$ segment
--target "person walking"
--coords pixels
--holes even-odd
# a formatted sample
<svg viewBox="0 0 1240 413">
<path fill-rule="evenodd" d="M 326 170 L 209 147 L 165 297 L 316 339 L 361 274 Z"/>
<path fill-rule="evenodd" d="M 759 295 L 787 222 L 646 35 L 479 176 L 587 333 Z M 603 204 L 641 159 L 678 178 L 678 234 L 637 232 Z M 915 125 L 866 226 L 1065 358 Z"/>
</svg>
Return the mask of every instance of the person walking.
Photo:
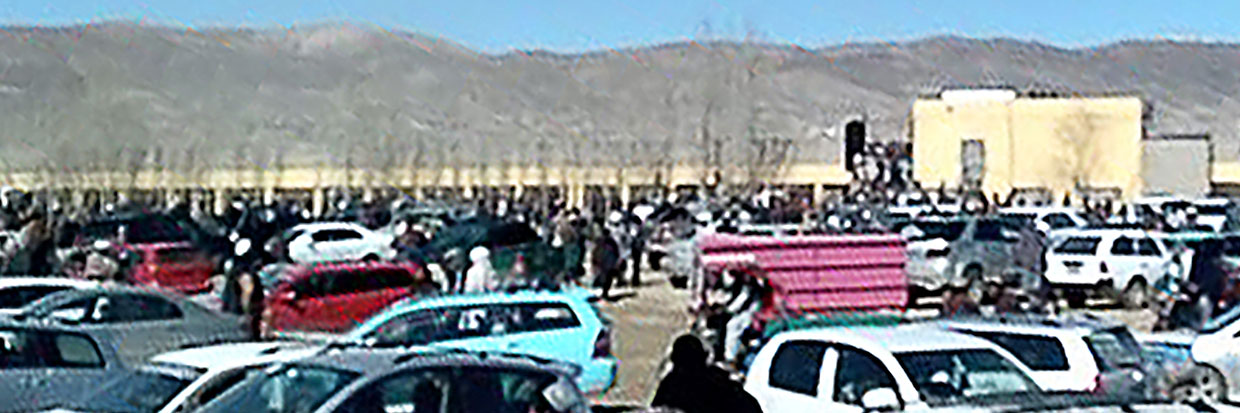
<svg viewBox="0 0 1240 413">
<path fill-rule="evenodd" d="M 610 291 L 617 276 L 620 258 L 620 250 L 619 246 L 609 230 L 601 225 L 594 243 L 594 248 L 591 254 L 591 266 L 593 274 L 593 287 L 601 289 L 601 299 L 610 299 Z"/>
</svg>

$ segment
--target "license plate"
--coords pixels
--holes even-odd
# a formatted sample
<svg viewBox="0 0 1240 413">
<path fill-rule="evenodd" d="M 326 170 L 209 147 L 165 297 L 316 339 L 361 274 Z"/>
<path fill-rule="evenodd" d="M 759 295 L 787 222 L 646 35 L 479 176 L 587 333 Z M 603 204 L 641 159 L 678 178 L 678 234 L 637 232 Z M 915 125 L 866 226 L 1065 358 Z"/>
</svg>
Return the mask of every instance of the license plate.
<svg viewBox="0 0 1240 413">
<path fill-rule="evenodd" d="M 1079 274 L 1080 272 L 1080 267 L 1068 267 L 1068 272 L 1071 274 Z"/>
</svg>

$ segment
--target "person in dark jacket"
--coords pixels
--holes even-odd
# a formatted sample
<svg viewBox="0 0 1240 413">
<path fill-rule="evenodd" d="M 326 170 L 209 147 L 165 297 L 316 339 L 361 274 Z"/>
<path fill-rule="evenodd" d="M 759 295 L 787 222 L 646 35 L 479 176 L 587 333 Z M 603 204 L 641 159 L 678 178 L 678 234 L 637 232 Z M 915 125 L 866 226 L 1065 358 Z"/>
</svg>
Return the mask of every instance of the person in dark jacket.
<svg viewBox="0 0 1240 413">
<path fill-rule="evenodd" d="M 620 261 L 620 247 L 607 228 L 601 228 L 598 233 L 598 237 L 595 239 L 591 262 L 594 274 L 593 287 L 602 289 L 601 299 L 610 299 L 610 290 L 619 275 Z"/>
<path fill-rule="evenodd" d="M 692 335 L 683 335 L 675 340 L 671 356 L 673 368 L 662 380 L 651 403 L 652 407 L 663 407 L 677 409 L 685 413 L 723 413 L 734 412 L 739 413 L 762 412 L 758 402 L 738 384 L 729 380 L 726 373 L 707 364 L 708 354 L 700 340 Z"/>
</svg>

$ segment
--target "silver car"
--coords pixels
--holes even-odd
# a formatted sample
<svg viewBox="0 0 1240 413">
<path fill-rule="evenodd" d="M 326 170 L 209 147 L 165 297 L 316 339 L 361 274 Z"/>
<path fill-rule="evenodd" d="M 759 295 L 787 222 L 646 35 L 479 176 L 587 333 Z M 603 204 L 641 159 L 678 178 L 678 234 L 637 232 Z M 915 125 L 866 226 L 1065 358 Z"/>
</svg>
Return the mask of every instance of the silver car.
<svg viewBox="0 0 1240 413">
<path fill-rule="evenodd" d="M 551 411 L 561 413 L 584 413 L 590 411 L 586 400 L 573 383 L 573 377 L 580 371 L 572 366 L 521 356 L 422 349 L 375 349 L 359 347 L 329 349 L 321 355 L 248 370 L 242 379 L 197 411 L 201 413 L 230 412 L 442 412 L 506 412 Z"/>
<path fill-rule="evenodd" d="M 1006 280 L 1017 281 L 1028 289 L 1040 287 L 1041 253 L 1044 242 L 1035 230 L 1021 225 L 1013 220 L 998 218 L 967 218 L 924 219 L 911 222 L 899 231 L 908 241 L 908 262 L 906 270 L 917 295 L 937 293 L 955 279 L 969 285 L 971 295 L 982 296 L 985 283 L 994 283 Z"/>
<path fill-rule="evenodd" d="M 124 372 L 123 366 L 109 346 L 88 334 L 54 326 L 35 326 L 9 321 L 0 321 L 0 412 L 32 411 L 52 407 L 59 401 L 84 394 L 111 378 Z"/>
<path fill-rule="evenodd" d="M 215 343 L 249 340 L 249 333 L 240 317 L 214 312 L 180 297 L 153 290 L 127 287 L 100 287 L 88 289 L 77 289 L 51 294 L 22 308 L 19 314 L 12 316 L 16 320 L 39 324 L 62 326 L 86 333 L 116 349 L 121 360 L 127 364 L 135 366 L 143 364 L 150 356 L 178 348 Z"/>
</svg>

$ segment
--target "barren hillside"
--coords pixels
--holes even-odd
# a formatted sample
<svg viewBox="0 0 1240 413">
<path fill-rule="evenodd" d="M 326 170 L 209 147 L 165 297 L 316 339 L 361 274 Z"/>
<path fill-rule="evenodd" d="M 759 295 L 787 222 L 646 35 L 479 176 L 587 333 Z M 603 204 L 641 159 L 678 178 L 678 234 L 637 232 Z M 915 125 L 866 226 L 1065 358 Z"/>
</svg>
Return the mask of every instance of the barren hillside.
<svg viewBox="0 0 1240 413">
<path fill-rule="evenodd" d="M 161 163 L 176 169 L 247 164 L 352 164 L 362 166 L 484 162 L 609 163 L 702 162 L 706 141 L 721 151 L 722 163 L 785 152 L 801 160 L 834 160 L 841 142 L 834 127 L 848 116 L 866 114 L 878 139 L 899 137 L 914 96 L 941 86 L 987 84 L 1034 85 L 1087 92 L 1133 91 L 1147 98 L 1156 109 L 1155 132 L 1211 132 L 1216 138 L 1219 159 L 1236 160 L 1240 145 L 1235 118 L 1240 112 L 1240 45 L 1131 41 L 1090 49 L 1072 50 L 1013 40 L 980 40 L 946 37 L 894 44 L 843 45 L 808 51 L 784 44 L 684 43 L 566 55 L 537 52 L 483 55 L 446 40 L 344 25 L 314 26 L 291 31 L 220 30 L 205 32 L 121 24 L 50 29 L 9 27 L 0 38 L 0 158 L 11 167 L 124 168 L 137 163 Z"/>
</svg>

